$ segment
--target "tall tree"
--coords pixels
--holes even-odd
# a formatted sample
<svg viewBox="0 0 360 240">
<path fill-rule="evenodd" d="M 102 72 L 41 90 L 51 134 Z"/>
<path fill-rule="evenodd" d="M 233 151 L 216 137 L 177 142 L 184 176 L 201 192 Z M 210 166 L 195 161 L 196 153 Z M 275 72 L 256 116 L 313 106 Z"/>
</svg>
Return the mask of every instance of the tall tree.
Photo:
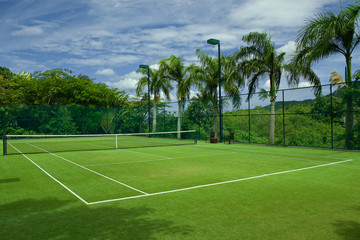
<svg viewBox="0 0 360 240">
<path fill-rule="evenodd" d="M 308 20 L 299 33 L 296 40 L 298 53 L 295 59 L 296 63 L 307 66 L 314 64 L 323 59 L 336 54 L 341 54 L 344 56 L 346 65 L 345 72 L 345 84 L 346 92 L 345 97 L 346 105 L 345 128 L 345 148 L 351 148 L 352 146 L 354 121 L 353 112 L 353 98 L 351 88 L 353 89 L 351 64 L 353 52 L 360 42 L 360 37 L 358 25 L 360 10 L 360 1 L 356 1 L 355 4 L 350 5 L 345 9 L 341 11 L 337 14 L 329 11 L 324 13 L 320 13 Z"/>
<path fill-rule="evenodd" d="M 150 88 L 150 92 L 153 96 L 153 124 L 152 131 L 156 133 L 156 120 L 157 110 L 156 106 L 157 104 L 160 100 L 160 93 L 162 92 L 167 100 L 171 99 L 170 98 L 170 92 L 172 88 L 170 81 L 166 78 L 163 77 L 163 73 L 161 70 L 155 69 L 149 69 L 150 77 L 149 82 Z M 142 92 L 148 85 L 148 70 L 143 68 L 141 68 L 137 71 L 143 74 L 143 75 L 137 83 L 137 87 L 136 92 L 138 96 L 140 96 Z"/>
<path fill-rule="evenodd" d="M 275 144 L 275 103 L 277 96 L 277 92 L 279 88 L 281 80 L 281 76 L 283 71 L 287 72 L 288 85 L 297 85 L 300 79 L 300 76 L 306 77 L 311 83 L 319 83 L 320 81 L 313 71 L 309 68 L 297 68 L 295 64 L 285 64 L 285 52 L 278 52 L 275 47 L 275 44 L 271 41 L 271 37 L 266 33 L 251 32 L 243 37 L 243 41 L 249 45 L 247 46 L 241 47 L 239 51 L 233 56 L 237 59 L 240 60 L 239 67 L 248 79 L 248 84 L 249 98 L 255 93 L 261 79 L 268 77 L 270 81 L 270 90 L 267 95 L 270 99 L 270 107 L 269 135 L 268 144 Z M 262 90 L 262 97 L 264 97 L 264 90 Z"/>
<path fill-rule="evenodd" d="M 71 70 L 63 69 L 53 69 L 42 72 L 35 72 L 32 81 L 34 85 L 32 89 L 28 88 L 26 92 L 26 99 L 32 99 L 34 105 L 73 105 L 118 107 L 127 105 L 128 97 L 125 91 L 120 91 L 116 89 L 109 88 L 105 83 L 94 83 L 94 80 L 87 76 L 80 74 L 77 76 L 73 75 Z"/>
<path fill-rule="evenodd" d="M 13 79 L 13 77 L 17 75 L 13 73 L 7 68 L 5 67 L 0 67 L 0 105 L 3 105 L 18 104 L 18 97 L 19 93 L 20 92 L 16 91 L 17 85 L 17 84 Z"/>
<path fill-rule="evenodd" d="M 193 80 L 190 76 L 189 73 L 192 67 L 191 64 L 189 67 L 185 66 L 183 57 L 177 57 L 173 55 L 160 61 L 160 69 L 163 73 L 165 78 L 176 83 L 176 92 L 178 105 L 177 128 L 178 133 L 176 138 L 181 138 L 181 135 L 179 131 L 181 131 L 181 123 L 182 113 L 184 106 L 185 102 L 184 101 L 190 97 L 190 87 L 195 84 Z"/>
<path fill-rule="evenodd" d="M 213 119 L 213 130 L 217 139 L 218 135 L 218 127 L 219 105 L 218 93 L 219 81 L 219 70 L 218 59 L 214 58 L 198 49 L 196 53 L 200 63 L 200 65 L 193 68 L 191 72 L 190 76 L 194 81 L 198 81 L 200 85 L 199 85 L 201 97 L 207 99 L 212 102 L 214 108 Z M 242 86 L 243 88 L 244 82 L 242 76 L 238 71 L 236 67 L 234 59 L 230 56 L 221 56 L 221 67 L 222 65 L 221 74 L 221 85 L 224 90 L 225 97 L 229 98 L 234 106 L 234 107 L 238 107 L 241 103 L 240 95 L 239 93 Z"/>
</svg>

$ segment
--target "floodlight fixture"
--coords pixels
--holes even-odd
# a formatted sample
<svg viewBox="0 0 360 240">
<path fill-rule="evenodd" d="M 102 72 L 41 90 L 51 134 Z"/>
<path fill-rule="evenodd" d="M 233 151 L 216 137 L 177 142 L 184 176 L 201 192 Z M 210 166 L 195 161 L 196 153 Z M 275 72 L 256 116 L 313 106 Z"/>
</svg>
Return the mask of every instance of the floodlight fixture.
<svg viewBox="0 0 360 240">
<path fill-rule="evenodd" d="M 219 84 L 218 82 L 219 88 L 219 115 L 220 135 L 220 142 L 224 141 L 223 140 L 223 135 L 222 118 L 222 104 L 221 87 L 221 66 L 220 49 L 220 40 L 212 38 L 207 40 L 207 43 L 213 45 L 218 45 L 218 72 L 219 80 L 218 78 Z"/>
<path fill-rule="evenodd" d="M 215 45 L 220 45 L 220 41 L 216 39 L 210 38 L 212 39 L 208 39 L 207 42 L 208 44 Z"/>
</svg>

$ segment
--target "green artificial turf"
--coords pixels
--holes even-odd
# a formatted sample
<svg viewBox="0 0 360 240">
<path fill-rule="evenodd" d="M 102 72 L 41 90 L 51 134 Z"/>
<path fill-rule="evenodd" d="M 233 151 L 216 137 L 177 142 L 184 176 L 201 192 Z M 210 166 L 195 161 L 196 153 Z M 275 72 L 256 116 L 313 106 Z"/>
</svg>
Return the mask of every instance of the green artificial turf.
<svg viewBox="0 0 360 240">
<path fill-rule="evenodd" d="M 0 157 L 0 239 L 327 239 L 360 239 L 360 153 L 356 152 L 319 149 L 273 147 L 239 144 L 213 144 L 200 142 L 196 145 L 172 146 L 127 149 L 27 154 L 28 159 L 21 155 L 8 155 Z"/>
</svg>

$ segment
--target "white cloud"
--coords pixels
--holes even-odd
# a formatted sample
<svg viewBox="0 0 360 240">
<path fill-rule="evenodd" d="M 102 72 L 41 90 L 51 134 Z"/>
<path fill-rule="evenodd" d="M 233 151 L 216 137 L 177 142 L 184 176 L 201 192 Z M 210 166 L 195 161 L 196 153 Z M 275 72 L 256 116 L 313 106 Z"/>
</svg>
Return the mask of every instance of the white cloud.
<svg viewBox="0 0 360 240">
<path fill-rule="evenodd" d="M 177 100 L 176 94 L 173 92 L 171 92 L 170 95 L 170 102 L 176 102 Z M 162 92 L 160 94 L 160 98 L 166 101 L 167 101 L 165 94 Z"/>
<path fill-rule="evenodd" d="M 111 87 L 117 88 L 121 90 L 135 89 L 138 81 L 137 79 L 127 78 L 126 79 L 122 79 L 116 82 L 107 82 L 107 85 Z"/>
<path fill-rule="evenodd" d="M 139 61 L 139 57 L 135 55 L 118 55 L 120 56 L 114 55 L 100 55 L 96 57 L 88 57 L 84 56 L 83 58 L 79 57 L 80 58 L 71 58 L 63 60 L 63 64 L 72 63 L 70 64 L 81 66 L 107 66 L 105 65 L 112 66 L 123 66 L 129 64 L 138 63 Z"/>
<path fill-rule="evenodd" d="M 285 62 L 287 62 L 295 55 L 296 51 L 296 45 L 294 41 L 289 41 L 287 44 L 277 49 L 277 52 L 284 52 L 286 53 L 285 58 Z"/>
<path fill-rule="evenodd" d="M 190 90 L 190 99 L 192 99 L 192 98 L 197 96 L 197 94 L 201 93 L 198 91 Z"/>
<path fill-rule="evenodd" d="M 120 77 L 117 77 L 111 81 L 107 82 L 106 84 L 111 87 L 120 89 L 121 90 L 132 90 L 136 89 L 136 85 L 139 80 L 142 76 L 141 74 L 134 71 Z"/>
<path fill-rule="evenodd" d="M 336 0 L 304 0 L 300 1 L 294 0 L 273 0 L 269 1 L 261 0 L 248 0 L 244 3 L 231 10 L 229 17 L 231 20 L 239 25 L 267 28 L 272 27 L 289 27 L 291 28 L 304 25 L 304 20 L 314 15 L 314 12 L 326 4 L 336 2 Z"/>
<path fill-rule="evenodd" d="M 263 88 L 266 90 L 270 90 L 270 80 L 268 80 L 270 79 L 266 80 L 262 87 Z M 256 90 L 259 91 L 259 89 Z"/>
<path fill-rule="evenodd" d="M 311 87 L 314 85 L 307 81 L 303 81 L 305 82 L 300 82 L 298 86 L 299 87 Z"/>
<path fill-rule="evenodd" d="M 41 27 L 37 26 L 21 26 L 19 30 L 13 31 L 12 34 L 14 36 L 24 36 L 39 35 L 43 34 L 43 29 Z"/>
<path fill-rule="evenodd" d="M 270 30 L 273 42 L 280 46 L 279 50 L 286 52 L 286 59 L 290 58 L 294 48 L 294 40 L 298 31 L 306 19 L 313 16 L 315 12 L 330 10 L 338 11 L 339 0 L 305 0 L 301 1 L 291 0 L 226 0 L 222 1 L 206 0 L 201 1 L 189 0 L 171 0 L 167 1 L 149 0 L 96 0 L 82 1 L 58 0 L 29 1 L 19 0 L 11 7 L 4 9 L 1 22 L 6 23 L 0 30 L 0 39 L 3 43 L 0 50 L 5 55 L 15 55 L 22 59 L 34 62 L 34 66 L 41 65 L 53 68 L 65 66 L 75 71 L 81 70 L 85 75 L 99 69 L 96 73 L 104 76 L 104 81 L 109 81 L 111 86 L 134 89 L 136 79 L 128 76 L 137 64 L 147 64 L 151 65 L 170 55 L 184 56 L 185 60 L 191 62 L 198 62 L 194 51 L 199 48 L 213 55 L 213 48 L 205 43 L 208 38 L 215 38 L 220 39 L 222 53 L 232 53 L 245 44 L 241 39 L 243 35 L 251 31 L 264 32 Z M 340 63 L 334 62 L 339 58 L 330 58 L 326 61 L 332 61 L 324 67 L 327 81 L 329 72 L 343 68 L 343 59 Z M 120 67 L 117 73 L 123 77 L 117 77 L 110 71 L 103 71 L 107 69 L 114 69 Z M 357 61 L 353 60 L 354 65 L 353 69 L 357 69 Z M 4 57 L 0 57 L 0 61 L 6 62 Z M 39 69 L 28 69 L 33 72 Z M 348 3 L 343 2 L 344 6 Z"/>
<path fill-rule="evenodd" d="M 97 70 L 95 74 L 100 75 L 109 76 L 113 76 L 115 74 L 114 70 L 110 68 L 106 68 L 106 69 Z"/>
<path fill-rule="evenodd" d="M 281 52 L 290 53 L 290 54 L 295 53 L 296 49 L 296 45 L 294 41 L 289 41 L 287 44 L 277 49 L 277 51 Z"/>
</svg>

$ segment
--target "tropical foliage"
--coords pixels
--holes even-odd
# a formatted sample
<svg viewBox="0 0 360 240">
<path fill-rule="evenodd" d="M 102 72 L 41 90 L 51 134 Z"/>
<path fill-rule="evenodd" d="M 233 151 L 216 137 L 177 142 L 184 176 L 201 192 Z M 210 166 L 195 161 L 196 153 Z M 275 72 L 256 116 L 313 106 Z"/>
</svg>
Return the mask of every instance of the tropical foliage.
<svg viewBox="0 0 360 240">
<path fill-rule="evenodd" d="M 219 98 L 218 94 L 219 90 L 219 66 L 218 59 L 215 59 L 198 49 L 196 53 L 200 64 L 194 67 L 191 76 L 195 81 L 199 83 L 200 96 L 205 100 L 212 106 L 213 112 L 213 132 L 215 133 L 215 137 L 218 137 L 219 129 L 218 130 L 219 107 Z M 234 59 L 230 56 L 222 56 L 220 60 L 220 64 L 222 65 L 221 72 L 221 84 L 224 90 L 224 94 L 227 98 L 231 99 L 232 104 L 237 108 L 240 104 L 240 97 L 239 93 L 244 84 L 243 78 L 236 68 Z"/>
<path fill-rule="evenodd" d="M 116 107 L 128 105 L 128 96 L 125 91 L 121 91 L 117 89 L 109 88 L 106 84 L 100 83 L 94 83 L 94 80 L 85 75 L 72 76 L 72 71 L 64 69 L 55 69 L 42 72 L 36 72 L 33 74 L 23 72 L 16 74 L 11 73 L 9 69 L 2 67 L 0 70 L 0 105 L 48 105 L 52 106 L 61 105 L 101 106 L 111 106 Z"/>
<path fill-rule="evenodd" d="M 244 36 L 243 39 L 249 46 L 243 47 L 233 56 L 240 61 L 239 68 L 249 80 L 248 81 L 249 98 L 255 92 L 260 80 L 264 78 L 268 77 L 270 82 L 270 90 L 268 93 L 265 89 L 261 89 L 262 99 L 269 97 L 271 106 L 269 128 L 269 135 L 268 144 L 274 144 L 275 132 L 275 102 L 277 97 L 277 93 L 280 86 L 281 78 L 283 72 L 287 73 L 289 77 L 287 79 L 290 86 L 298 85 L 299 81 L 299 76 L 307 77 L 307 79 L 313 82 L 319 83 L 320 81 L 311 69 L 306 69 L 306 74 L 303 68 L 296 67 L 294 64 L 285 64 L 285 53 L 277 51 L 274 44 L 271 40 L 271 37 L 264 33 L 253 32 Z"/>
<path fill-rule="evenodd" d="M 190 65 L 189 67 L 185 66 L 183 57 L 177 57 L 173 55 L 168 58 L 166 58 L 160 61 L 160 71 L 162 71 L 165 79 L 172 81 L 176 84 L 176 93 L 178 105 L 177 126 L 177 131 L 181 131 L 181 122 L 182 114 L 184 106 L 184 100 L 189 99 L 190 95 L 191 87 L 195 85 L 196 83 L 190 74 L 191 71 L 194 67 L 194 65 Z M 179 132 L 177 138 L 181 138 L 180 134 Z"/>
<path fill-rule="evenodd" d="M 153 96 L 153 109 L 152 122 L 153 120 L 152 131 L 156 133 L 157 119 L 157 104 L 160 100 L 160 93 L 163 93 L 166 99 L 170 100 L 170 91 L 172 90 L 172 86 L 169 80 L 168 79 L 163 77 L 163 73 L 160 69 L 156 69 L 141 68 L 137 71 L 143 74 L 143 76 L 138 82 L 136 91 L 138 96 L 140 96 L 144 90 L 148 85 L 149 83 L 149 91 Z M 148 80 L 148 70 L 150 78 Z"/>
<path fill-rule="evenodd" d="M 344 96 L 347 103 L 346 126 L 346 146 L 350 148 L 353 141 L 354 134 L 353 130 L 354 126 L 353 105 L 353 90 L 349 90 L 352 88 L 352 72 L 351 68 L 352 56 L 354 50 L 358 45 L 360 41 L 360 37 L 358 25 L 360 9 L 360 5 L 357 1 L 356 4 L 349 5 L 348 8 L 336 14 L 332 12 L 327 12 L 319 14 L 308 20 L 306 24 L 301 30 L 296 40 L 298 54 L 294 60 L 297 64 L 309 66 L 323 59 L 335 54 L 340 54 L 344 56 L 346 65 L 345 76 L 345 81 L 347 90 Z"/>
</svg>

